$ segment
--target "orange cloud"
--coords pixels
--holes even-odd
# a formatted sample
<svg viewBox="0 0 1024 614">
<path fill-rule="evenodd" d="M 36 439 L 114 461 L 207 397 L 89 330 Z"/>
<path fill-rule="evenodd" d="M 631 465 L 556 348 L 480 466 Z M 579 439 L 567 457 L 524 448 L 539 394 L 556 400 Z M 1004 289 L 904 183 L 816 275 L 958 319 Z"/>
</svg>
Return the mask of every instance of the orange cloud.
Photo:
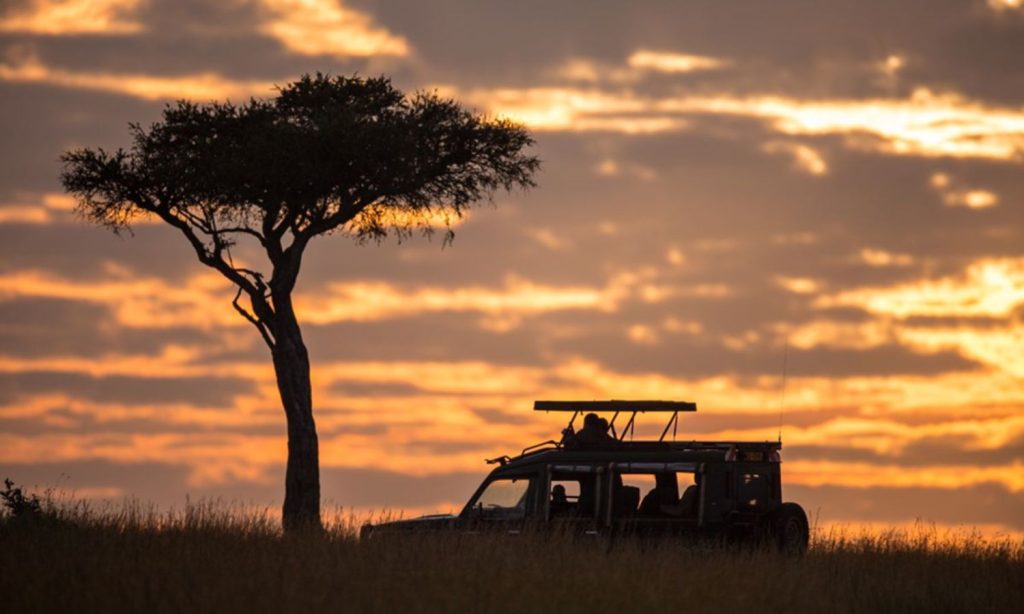
<svg viewBox="0 0 1024 614">
<path fill-rule="evenodd" d="M 913 257 L 909 255 L 892 253 L 882 249 L 865 247 L 858 254 L 858 260 L 872 267 L 888 267 L 892 266 L 899 267 L 912 265 L 914 261 Z"/>
<path fill-rule="evenodd" d="M 996 11 L 1018 10 L 1024 7 L 1024 0 L 986 0 L 989 7 Z"/>
<path fill-rule="evenodd" d="M 834 100 L 802 100 L 771 96 L 743 98 L 726 97 L 669 99 L 659 102 L 656 107 L 664 111 L 705 112 L 758 117 L 768 120 L 780 133 L 792 135 L 844 134 L 850 147 L 898 155 L 913 155 L 927 157 L 984 158 L 1006 160 L 1017 159 L 1024 148 L 1024 113 L 1017 109 L 993 107 L 966 99 L 956 94 L 936 94 L 926 89 L 919 89 L 906 99 Z M 863 141 L 862 134 L 874 137 L 875 141 Z"/>
<path fill-rule="evenodd" d="M 929 182 L 932 188 L 940 194 L 945 205 L 951 207 L 963 206 L 972 209 L 983 209 L 995 206 L 999 201 L 999 196 L 990 190 L 977 188 L 958 187 L 948 173 L 938 172 L 932 175 Z"/>
<path fill-rule="evenodd" d="M 777 276 L 775 279 L 776 284 L 788 291 L 797 294 L 813 294 L 818 292 L 820 288 L 820 284 L 816 281 L 809 278 L 797 277 Z"/>
<path fill-rule="evenodd" d="M 780 141 L 772 141 L 762 145 L 762 150 L 768 153 L 788 155 L 792 160 L 794 168 L 801 171 L 814 176 L 822 176 L 828 174 L 829 169 L 827 164 L 819 152 L 813 148 L 803 144 Z"/>
<path fill-rule="evenodd" d="M 74 199 L 68 196 L 60 193 L 48 193 L 21 199 L 13 203 L 0 205 L 0 223 L 46 224 L 68 219 L 70 213 L 74 207 Z"/>
<path fill-rule="evenodd" d="M 710 57 L 669 52 L 663 52 L 647 50 L 638 50 L 629 56 L 627 63 L 631 68 L 668 73 L 683 73 L 721 68 L 729 64 L 725 61 Z"/>
<path fill-rule="evenodd" d="M 20 32 L 50 35 L 83 34 L 130 34 L 139 32 L 143 29 L 141 24 L 128 18 L 139 8 L 140 0 L 32 0 L 8 12 L 0 21 L 0 32 Z"/>
<path fill-rule="evenodd" d="M 99 72 L 77 72 L 47 67 L 34 57 L 29 57 L 0 64 L 0 81 L 20 83 L 39 83 L 61 87 L 109 92 L 149 100 L 170 100 L 184 98 L 198 100 L 246 99 L 252 96 L 265 96 L 273 93 L 275 84 L 269 81 L 234 80 L 209 72 L 178 76 L 157 76 L 138 74 L 122 74 Z"/>
<path fill-rule="evenodd" d="M 604 287 L 563 287 L 538 284 L 513 276 L 507 278 L 502 288 L 475 287 L 451 288 L 430 287 L 406 288 L 384 282 L 358 281 L 330 283 L 325 290 L 300 293 L 295 300 L 301 318 L 305 323 L 324 324 L 346 321 L 371 321 L 438 312 L 474 312 L 490 317 L 515 319 L 547 312 L 579 309 L 615 311 L 623 301 L 633 297 L 650 302 L 661 301 L 675 291 L 648 284 L 647 276 L 629 273 L 613 276 Z M 0 300 L 23 296 L 43 297 L 85 301 L 110 306 L 120 325 L 135 328 L 197 327 L 204 329 L 248 326 L 229 306 L 231 286 L 216 273 L 203 271 L 174 284 L 159 278 L 140 277 L 112 265 L 109 278 L 84 281 L 60 278 L 48 273 L 27 270 L 0 275 Z M 715 292 L 699 287 L 684 292 L 702 295 Z"/>
<path fill-rule="evenodd" d="M 331 55 L 340 57 L 389 55 L 403 57 L 409 55 L 410 47 L 405 38 L 395 35 L 374 23 L 370 16 L 357 10 L 346 7 L 338 0 L 257 0 L 269 17 L 261 26 L 261 31 L 279 41 L 291 52 L 309 56 Z"/>
<path fill-rule="evenodd" d="M 505 88 L 459 92 L 454 88 L 439 88 L 445 92 L 465 98 L 496 113 L 513 118 L 539 130 L 578 131 L 610 131 L 630 133 L 679 131 L 689 125 L 688 114 L 744 116 L 764 119 L 780 134 L 796 136 L 844 135 L 849 147 L 894 155 L 1011 160 L 1019 158 L 1024 147 L 1024 112 L 1016 108 L 998 107 L 972 101 L 956 94 L 937 94 L 921 88 L 907 98 L 807 100 L 768 95 L 743 97 L 727 95 L 645 97 L 630 90 L 608 91 L 596 88 L 556 87 L 536 87 L 520 89 Z M 810 168 L 821 168 L 820 163 L 804 151 L 800 163 Z"/>
<path fill-rule="evenodd" d="M 1024 259 L 983 259 L 974 262 L 960 275 L 933 280 L 920 280 L 886 288 L 866 288 L 847 291 L 833 295 L 820 297 L 816 302 L 818 307 L 839 306 L 857 306 L 875 314 L 903 318 L 918 316 L 949 317 L 1007 317 L 1024 302 Z"/>
</svg>

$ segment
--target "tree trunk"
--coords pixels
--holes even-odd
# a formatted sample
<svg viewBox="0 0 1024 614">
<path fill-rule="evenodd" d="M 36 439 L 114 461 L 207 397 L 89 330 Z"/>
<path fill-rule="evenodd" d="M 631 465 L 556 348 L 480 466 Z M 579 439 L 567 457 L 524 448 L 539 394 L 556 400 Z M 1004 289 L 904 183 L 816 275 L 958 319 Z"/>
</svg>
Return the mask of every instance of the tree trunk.
<svg viewBox="0 0 1024 614">
<path fill-rule="evenodd" d="M 272 352 L 278 387 L 287 421 L 288 437 L 288 456 L 286 472 L 285 497 L 282 517 L 284 531 L 291 532 L 321 528 L 318 440 L 312 410 L 309 358 L 293 308 L 290 296 L 274 296 L 275 313 L 274 322 L 275 345 Z"/>
</svg>

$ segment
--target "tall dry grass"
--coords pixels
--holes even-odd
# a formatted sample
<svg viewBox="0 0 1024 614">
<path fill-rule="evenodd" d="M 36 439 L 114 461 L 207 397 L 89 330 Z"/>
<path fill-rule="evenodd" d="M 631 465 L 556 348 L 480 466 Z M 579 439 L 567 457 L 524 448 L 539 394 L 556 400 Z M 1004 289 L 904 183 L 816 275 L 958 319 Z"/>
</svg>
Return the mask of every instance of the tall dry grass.
<svg viewBox="0 0 1024 614">
<path fill-rule="evenodd" d="M 459 535 L 357 540 L 358 519 L 338 514 L 323 535 L 283 536 L 273 515 L 208 503 L 193 504 L 180 511 L 161 512 L 137 502 L 97 509 L 83 503 L 63 503 L 36 517 L 0 517 L 0 610 L 7 612 L 236 612 L 606 612 L 681 612 L 744 613 L 841 612 L 1024 612 L 1024 543 L 965 533 L 946 533 L 930 528 L 869 534 L 831 533 L 816 535 L 809 553 L 804 558 L 784 558 L 769 551 L 687 547 L 675 541 L 657 544 L 585 542 L 563 535 Z"/>
</svg>

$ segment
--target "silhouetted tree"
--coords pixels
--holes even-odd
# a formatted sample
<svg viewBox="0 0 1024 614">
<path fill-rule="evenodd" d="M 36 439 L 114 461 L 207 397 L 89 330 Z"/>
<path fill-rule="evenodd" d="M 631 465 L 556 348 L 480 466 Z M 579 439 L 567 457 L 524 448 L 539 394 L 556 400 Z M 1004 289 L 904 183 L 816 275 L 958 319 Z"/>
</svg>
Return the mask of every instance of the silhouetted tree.
<svg viewBox="0 0 1024 614">
<path fill-rule="evenodd" d="M 534 142 L 521 125 L 468 112 L 456 102 L 425 92 L 406 97 L 385 78 L 334 77 L 317 74 L 287 85 L 273 99 L 254 99 L 244 105 L 179 102 L 164 109 L 162 119 L 147 129 L 130 123 L 133 142 L 129 150 L 77 149 L 63 154 L 63 187 L 77 198 L 79 212 L 91 221 L 120 231 L 140 216 L 154 216 L 183 233 L 202 264 L 213 268 L 238 287 L 232 306 L 257 329 L 270 350 L 287 423 L 288 453 L 283 521 L 286 531 L 321 525 L 318 444 L 312 408 L 309 359 L 291 299 L 306 247 L 313 238 L 339 231 L 361 240 L 379 240 L 393 233 L 403 238 L 418 228 L 429 234 L 429 220 L 441 214 L 455 220 L 471 205 L 492 197 L 496 190 L 532 187 L 539 160 L 523 151 Z M 257 242 L 269 262 L 265 272 L 234 263 L 229 249 L 241 241 Z M 452 237 L 450 224 L 444 241 Z"/>
</svg>

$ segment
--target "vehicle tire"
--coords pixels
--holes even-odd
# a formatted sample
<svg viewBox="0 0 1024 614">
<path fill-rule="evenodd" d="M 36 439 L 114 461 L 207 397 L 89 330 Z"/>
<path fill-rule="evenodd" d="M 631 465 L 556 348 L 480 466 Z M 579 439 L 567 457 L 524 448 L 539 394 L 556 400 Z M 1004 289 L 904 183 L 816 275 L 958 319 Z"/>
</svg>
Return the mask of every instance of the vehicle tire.
<svg viewBox="0 0 1024 614">
<path fill-rule="evenodd" d="M 788 502 L 782 504 L 775 515 L 772 528 L 773 541 L 779 552 L 785 555 L 798 556 L 802 555 L 807 551 L 809 540 L 809 526 L 806 514 L 798 503 Z"/>
</svg>

